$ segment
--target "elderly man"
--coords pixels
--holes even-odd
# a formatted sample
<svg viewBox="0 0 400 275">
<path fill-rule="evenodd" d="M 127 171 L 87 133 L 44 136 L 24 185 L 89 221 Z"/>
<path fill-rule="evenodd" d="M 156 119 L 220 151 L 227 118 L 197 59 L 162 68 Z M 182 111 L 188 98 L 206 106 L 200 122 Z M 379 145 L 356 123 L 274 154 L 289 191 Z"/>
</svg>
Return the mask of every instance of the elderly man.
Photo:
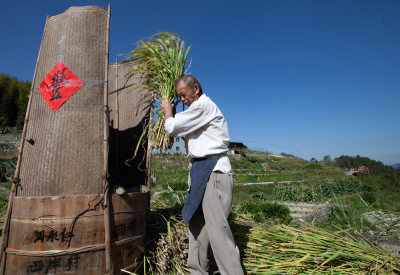
<svg viewBox="0 0 400 275">
<path fill-rule="evenodd" d="M 173 106 L 168 100 L 164 99 L 160 106 L 164 113 L 166 119 L 165 124 L 165 129 L 168 134 L 174 137 L 184 137 L 188 154 L 192 159 L 192 165 L 190 173 L 190 184 L 182 214 L 184 221 L 189 224 L 189 246 L 188 269 L 191 274 L 208 274 L 208 267 L 207 252 L 210 244 L 220 273 L 234 275 L 243 274 L 240 262 L 240 256 L 238 248 L 235 244 L 227 219 L 231 208 L 233 185 L 232 169 L 229 159 L 226 155 L 229 143 L 229 136 L 227 124 L 224 117 L 218 107 L 203 93 L 200 82 L 194 76 L 183 76 L 176 81 L 177 94 L 185 105 L 190 107 L 186 110 L 173 116 L 172 110 Z"/>
</svg>

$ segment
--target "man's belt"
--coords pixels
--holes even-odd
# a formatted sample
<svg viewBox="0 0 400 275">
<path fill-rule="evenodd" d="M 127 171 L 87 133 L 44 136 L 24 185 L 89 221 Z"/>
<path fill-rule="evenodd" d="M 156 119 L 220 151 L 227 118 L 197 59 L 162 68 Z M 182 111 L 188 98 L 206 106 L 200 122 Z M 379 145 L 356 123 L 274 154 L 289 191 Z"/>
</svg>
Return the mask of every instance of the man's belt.
<svg viewBox="0 0 400 275">
<path fill-rule="evenodd" d="M 202 160 L 214 157 L 222 157 L 227 155 L 227 154 L 225 151 L 224 153 L 209 155 L 203 157 L 197 158 L 191 158 L 191 162 L 193 163 L 195 161 Z"/>
</svg>

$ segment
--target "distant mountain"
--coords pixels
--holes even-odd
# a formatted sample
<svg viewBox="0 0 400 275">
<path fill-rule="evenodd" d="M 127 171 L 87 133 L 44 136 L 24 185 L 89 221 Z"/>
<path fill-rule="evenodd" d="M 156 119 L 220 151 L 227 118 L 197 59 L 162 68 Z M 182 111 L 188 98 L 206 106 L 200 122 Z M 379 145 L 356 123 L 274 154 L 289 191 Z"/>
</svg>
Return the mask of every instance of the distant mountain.
<svg viewBox="0 0 400 275">
<path fill-rule="evenodd" d="M 390 166 L 397 170 L 400 169 L 400 163 L 397 163 Z"/>
</svg>

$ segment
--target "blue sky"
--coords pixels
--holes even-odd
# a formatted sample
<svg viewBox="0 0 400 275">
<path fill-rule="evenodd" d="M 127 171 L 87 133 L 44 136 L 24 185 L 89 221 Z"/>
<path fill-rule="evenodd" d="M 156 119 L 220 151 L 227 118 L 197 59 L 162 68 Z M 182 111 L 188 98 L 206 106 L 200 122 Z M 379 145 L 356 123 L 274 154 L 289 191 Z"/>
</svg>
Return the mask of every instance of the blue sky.
<svg viewBox="0 0 400 275">
<path fill-rule="evenodd" d="M 71 6 L 95 5 L 106 7 L 109 2 L 112 9 L 110 43 L 110 62 L 133 49 L 136 42 L 159 31 L 172 31 L 178 33 L 192 48 L 189 55 L 192 60 L 192 65 L 189 71 L 202 82 L 203 89 L 219 106 L 228 121 L 232 141 L 244 142 L 249 148 L 278 153 L 287 152 L 308 160 L 313 157 L 320 159 L 329 154 L 332 159 L 341 155 L 360 155 L 391 164 L 400 162 L 400 1 L 313 1 L 195 1 L 14 1 L 4 0 L 0 12 L 0 23 L 3 37 L 0 46 L 0 72 L 4 72 L 23 80 L 32 80 L 46 16 L 59 14 Z"/>
</svg>

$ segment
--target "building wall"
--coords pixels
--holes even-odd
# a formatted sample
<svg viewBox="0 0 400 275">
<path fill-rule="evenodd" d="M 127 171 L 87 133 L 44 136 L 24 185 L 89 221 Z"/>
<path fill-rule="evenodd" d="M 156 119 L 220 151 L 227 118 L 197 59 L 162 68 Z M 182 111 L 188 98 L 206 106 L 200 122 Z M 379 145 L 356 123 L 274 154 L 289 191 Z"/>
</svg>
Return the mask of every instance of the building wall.
<svg viewBox="0 0 400 275">
<path fill-rule="evenodd" d="M 171 149 L 172 154 L 173 153 L 177 153 L 186 154 L 186 149 L 184 140 L 181 138 L 174 138 L 174 143 Z"/>
<path fill-rule="evenodd" d="M 171 154 L 175 153 L 182 154 L 186 154 L 186 149 L 184 140 L 181 138 L 174 138 L 174 142 L 172 148 L 168 150 L 167 150 L 163 153 L 167 153 Z M 154 150 L 153 148 L 152 152 L 153 154 L 156 153 L 160 153 L 160 151 L 158 150 Z"/>
</svg>

